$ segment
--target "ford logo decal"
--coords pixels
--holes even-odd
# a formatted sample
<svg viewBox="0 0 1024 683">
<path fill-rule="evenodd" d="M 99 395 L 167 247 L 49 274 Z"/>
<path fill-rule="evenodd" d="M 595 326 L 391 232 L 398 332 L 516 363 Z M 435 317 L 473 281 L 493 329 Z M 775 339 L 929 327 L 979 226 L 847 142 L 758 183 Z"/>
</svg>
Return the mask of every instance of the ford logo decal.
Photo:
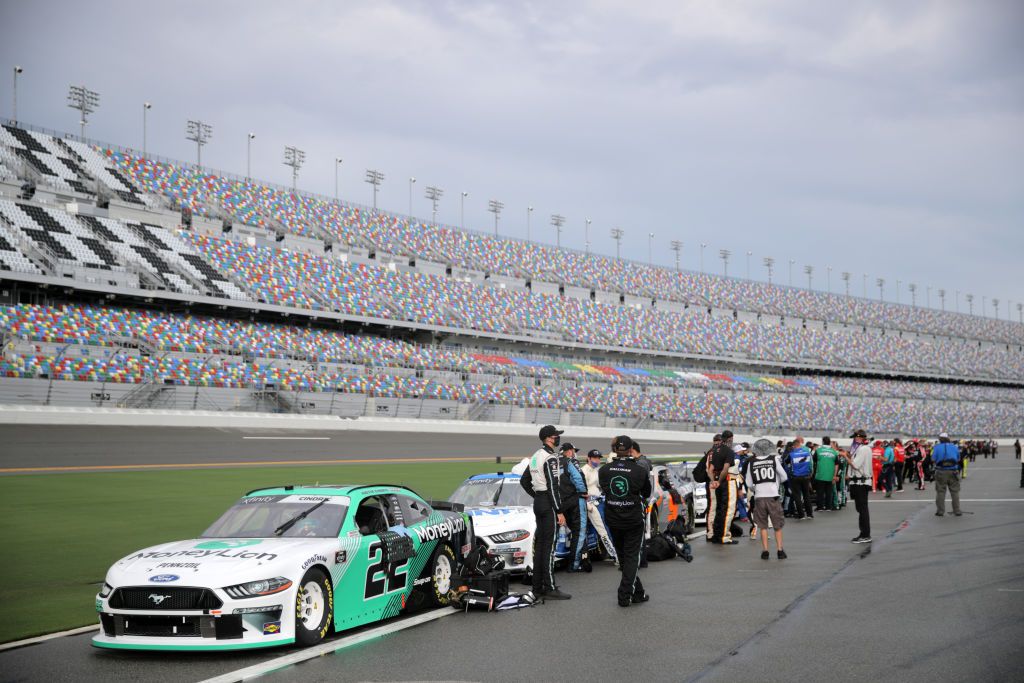
<svg viewBox="0 0 1024 683">
<path fill-rule="evenodd" d="M 149 581 L 158 583 L 173 582 L 178 580 L 181 578 L 177 575 L 171 574 L 158 574 L 160 575 L 155 575 L 149 578 Z"/>
</svg>

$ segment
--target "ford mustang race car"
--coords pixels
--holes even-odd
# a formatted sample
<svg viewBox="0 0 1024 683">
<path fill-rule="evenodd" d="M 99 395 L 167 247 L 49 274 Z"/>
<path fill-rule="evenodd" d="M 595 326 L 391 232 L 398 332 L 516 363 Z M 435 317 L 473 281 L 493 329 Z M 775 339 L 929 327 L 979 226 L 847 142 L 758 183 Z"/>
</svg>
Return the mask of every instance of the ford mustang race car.
<svg viewBox="0 0 1024 683">
<path fill-rule="evenodd" d="M 154 650 L 228 650 L 290 644 L 313 645 L 328 634 L 390 617 L 419 604 L 448 605 L 458 565 L 475 543 L 470 519 L 455 504 L 429 503 L 410 489 L 389 485 L 355 486 L 286 486 L 251 490 L 196 539 L 168 543 L 139 550 L 113 564 L 95 601 L 102 631 L 92 641 L 97 647 Z"/>
<path fill-rule="evenodd" d="M 686 524 L 688 533 L 692 533 L 694 524 L 705 524 L 708 501 L 705 485 L 694 482 L 691 475 L 693 467 L 695 463 L 684 461 L 681 462 L 671 462 L 664 465 L 659 465 L 654 468 L 655 479 L 660 481 L 660 473 L 664 471 L 670 482 L 679 494 L 685 505 Z M 667 512 L 670 517 L 677 506 L 673 504 L 667 491 L 662 490 L 659 485 L 660 496 L 658 505 L 663 513 Z"/>
</svg>

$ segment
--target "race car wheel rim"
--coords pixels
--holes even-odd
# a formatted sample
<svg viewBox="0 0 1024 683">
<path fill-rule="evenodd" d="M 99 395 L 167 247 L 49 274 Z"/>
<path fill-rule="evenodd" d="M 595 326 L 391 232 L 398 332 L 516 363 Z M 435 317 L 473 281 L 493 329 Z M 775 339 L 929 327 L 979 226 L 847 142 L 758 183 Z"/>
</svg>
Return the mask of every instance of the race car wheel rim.
<svg viewBox="0 0 1024 683">
<path fill-rule="evenodd" d="M 449 558 L 442 553 L 437 555 L 434 571 L 434 583 L 436 590 L 439 595 L 446 595 L 451 589 L 452 566 Z"/>
<path fill-rule="evenodd" d="M 302 586 L 302 590 L 299 608 L 299 617 L 304 627 L 310 631 L 318 629 L 323 619 L 326 608 L 326 603 L 323 589 L 317 581 L 310 581 Z"/>
</svg>

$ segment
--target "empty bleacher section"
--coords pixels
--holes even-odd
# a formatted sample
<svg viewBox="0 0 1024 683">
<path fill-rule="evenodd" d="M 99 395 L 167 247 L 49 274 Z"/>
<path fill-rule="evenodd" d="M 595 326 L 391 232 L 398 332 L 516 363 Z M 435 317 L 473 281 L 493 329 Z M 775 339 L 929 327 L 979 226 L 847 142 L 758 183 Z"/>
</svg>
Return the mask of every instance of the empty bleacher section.
<svg viewBox="0 0 1024 683">
<path fill-rule="evenodd" d="M 500 418 L 511 410 L 549 411 L 548 415 L 574 415 L 577 423 L 630 424 L 646 417 L 651 425 L 740 425 L 835 430 L 854 421 L 880 433 L 948 429 L 962 433 L 1009 434 L 1024 428 L 1024 389 L 819 377 L 786 377 L 700 371 L 693 368 L 590 363 L 539 356 L 521 357 L 443 346 L 425 346 L 372 336 L 344 334 L 335 331 L 105 307 L 0 306 L 0 330 L 8 341 L 0 368 L 5 392 L 23 392 L 22 401 L 45 402 L 42 385 L 18 384 L 16 380 L 49 380 L 81 382 L 93 402 L 117 404 L 132 394 L 120 385 L 135 384 L 135 405 L 167 405 L 360 414 L 419 415 L 426 404 L 436 417 Z"/>
<path fill-rule="evenodd" d="M 206 397 L 224 407 L 346 414 L 423 415 L 477 419 L 612 421 L 617 425 L 751 425 L 832 429 L 857 422 L 875 431 L 920 431 L 933 425 L 979 433 L 1009 433 L 1021 427 L 1021 389 L 994 385 L 1024 383 L 1024 324 L 652 266 L 435 225 L 195 168 L 8 125 L 0 128 L 0 189 L 11 199 L 0 199 L 0 270 L 10 279 L 54 278 L 114 286 L 139 301 L 168 292 L 242 303 L 251 311 L 283 307 L 291 313 L 443 330 L 447 334 L 494 338 L 495 349 L 421 346 L 374 337 L 214 318 L 184 318 L 123 308 L 6 307 L 0 321 L 6 344 L 0 393 L 18 388 L 26 402 L 49 402 L 69 385 L 99 384 L 101 400 L 128 405 L 197 404 Z M 907 380 L 841 379 L 827 373 L 783 378 L 781 371 L 847 370 L 870 374 L 968 379 L 985 386 Z M 49 193 L 21 193 L 25 186 L 50 187 Z M 740 372 L 708 371 L 709 363 Z"/>
</svg>

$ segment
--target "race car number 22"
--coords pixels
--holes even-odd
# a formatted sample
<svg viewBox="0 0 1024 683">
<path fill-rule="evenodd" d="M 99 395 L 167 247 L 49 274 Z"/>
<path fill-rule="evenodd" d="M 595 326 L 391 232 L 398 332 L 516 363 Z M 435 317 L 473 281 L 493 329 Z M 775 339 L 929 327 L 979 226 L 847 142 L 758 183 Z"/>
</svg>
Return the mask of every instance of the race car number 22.
<svg viewBox="0 0 1024 683">
<path fill-rule="evenodd" d="M 382 542 L 375 542 L 370 544 L 368 551 L 369 566 L 367 570 L 364 594 L 364 599 L 367 600 L 378 597 L 384 594 L 403 590 L 406 586 L 408 558 L 398 563 L 386 563 L 384 557 L 383 546 Z"/>
</svg>

